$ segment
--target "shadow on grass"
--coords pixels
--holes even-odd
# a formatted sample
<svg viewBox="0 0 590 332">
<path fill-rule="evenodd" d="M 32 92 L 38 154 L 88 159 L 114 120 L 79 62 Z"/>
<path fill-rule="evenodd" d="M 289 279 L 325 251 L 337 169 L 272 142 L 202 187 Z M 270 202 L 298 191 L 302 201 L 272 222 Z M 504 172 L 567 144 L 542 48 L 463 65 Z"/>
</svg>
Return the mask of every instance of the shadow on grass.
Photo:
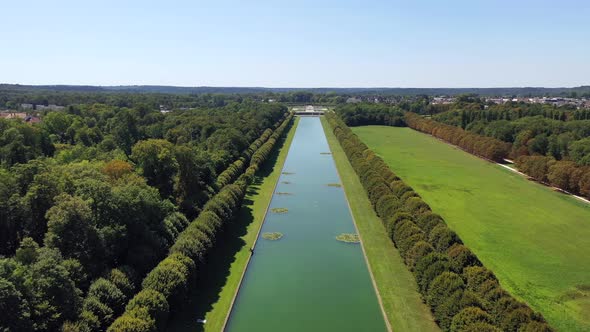
<svg viewBox="0 0 590 332">
<path fill-rule="evenodd" d="M 247 234 L 247 228 L 254 220 L 251 207 L 253 203 L 251 196 L 257 194 L 264 179 L 272 173 L 276 165 L 280 151 L 283 147 L 294 120 L 290 124 L 286 129 L 268 159 L 258 171 L 253 182 L 248 188 L 246 196 L 243 201 L 239 215 L 233 222 L 229 223 L 217 237 L 216 244 L 209 253 L 205 264 L 201 265 L 197 272 L 197 280 L 191 289 L 187 303 L 177 311 L 171 313 L 168 325 L 168 331 L 204 331 L 204 325 L 197 322 L 197 319 L 204 319 L 206 314 L 212 310 L 213 306 L 219 299 L 219 295 L 229 276 L 231 264 L 235 261 L 235 255 L 247 244 L 241 237 Z"/>
</svg>

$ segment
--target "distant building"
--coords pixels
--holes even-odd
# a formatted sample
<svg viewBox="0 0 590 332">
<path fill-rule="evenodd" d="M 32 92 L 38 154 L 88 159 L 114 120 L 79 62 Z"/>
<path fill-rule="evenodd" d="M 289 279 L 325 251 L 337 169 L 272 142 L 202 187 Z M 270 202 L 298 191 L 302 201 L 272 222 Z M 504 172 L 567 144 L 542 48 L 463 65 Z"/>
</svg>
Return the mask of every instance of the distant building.
<svg viewBox="0 0 590 332">
<path fill-rule="evenodd" d="M 0 113 L 0 117 L 7 119 L 20 119 L 25 120 L 27 116 L 27 113 L 21 112 L 8 112 L 6 113 Z"/>
<path fill-rule="evenodd" d="M 65 109 L 65 107 L 64 106 L 60 106 L 51 104 L 46 106 L 44 105 L 35 105 L 35 109 L 38 111 L 48 110 L 55 111 L 60 111 Z"/>
<path fill-rule="evenodd" d="M 360 103 L 362 100 L 355 97 L 351 97 L 346 100 L 346 103 Z"/>
<path fill-rule="evenodd" d="M 36 116 L 28 114 L 24 112 L 13 112 L 7 111 L 9 112 L 4 112 L 0 113 L 0 118 L 9 119 L 20 119 L 28 123 L 37 123 L 41 122 L 40 118 Z"/>
</svg>

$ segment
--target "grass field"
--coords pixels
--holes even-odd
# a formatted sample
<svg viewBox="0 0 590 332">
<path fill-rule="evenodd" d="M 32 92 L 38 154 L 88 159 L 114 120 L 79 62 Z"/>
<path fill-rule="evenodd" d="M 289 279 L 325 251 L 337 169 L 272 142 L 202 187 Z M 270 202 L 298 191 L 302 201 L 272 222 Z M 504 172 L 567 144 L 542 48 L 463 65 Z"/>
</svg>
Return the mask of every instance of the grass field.
<svg viewBox="0 0 590 332">
<path fill-rule="evenodd" d="M 370 269 L 374 278 L 388 319 L 394 331 L 440 331 L 438 327 L 434 322 L 429 309 L 421 300 L 414 277 L 406 267 L 401 257 L 386 234 L 385 230 L 373 209 L 357 176 L 345 155 L 336 138 L 328 127 L 327 123 L 323 117 L 322 122 L 326 135 L 329 144 L 349 202 L 356 225 L 363 242 L 363 246 L 367 256 Z"/>
<path fill-rule="evenodd" d="M 376 153 L 383 158 L 402 179 L 419 193 L 434 211 L 442 215 L 449 225 L 461 238 L 496 275 L 507 290 L 544 314 L 549 323 L 560 331 L 590 331 L 590 205 L 528 180 L 519 175 L 473 156 L 429 136 L 410 129 L 378 126 L 352 128 L 354 132 Z"/>
<path fill-rule="evenodd" d="M 207 265 L 203 270 L 208 272 L 198 283 L 198 289 L 193 289 L 190 303 L 181 311 L 171 316 L 168 331 L 197 331 L 218 332 L 222 329 L 233 299 L 250 256 L 250 250 L 256 239 L 264 218 L 265 213 L 272 197 L 274 188 L 293 139 L 299 118 L 295 118 L 294 122 L 285 139 L 278 142 L 278 147 L 257 173 L 253 184 L 249 186 L 239 217 L 234 223 L 230 225 L 219 241 L 222 245 L 216 247 L 209 257 Z M 197 323 L 198 318 L 204 318 L 208 321 L 204 324 Z"/>
</svg>

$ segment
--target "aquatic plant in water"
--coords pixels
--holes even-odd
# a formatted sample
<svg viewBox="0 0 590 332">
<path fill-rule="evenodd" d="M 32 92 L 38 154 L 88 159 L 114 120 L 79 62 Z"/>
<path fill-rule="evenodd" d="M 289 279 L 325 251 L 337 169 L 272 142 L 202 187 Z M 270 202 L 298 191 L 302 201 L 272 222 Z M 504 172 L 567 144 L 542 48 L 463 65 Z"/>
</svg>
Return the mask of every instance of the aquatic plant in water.
<svg viewBox="0 0 590 332">
<path fill-rule="evenodd" d="M 336 235 L 336 240 L 343 242 L 350 243 L 359 243 L 360 241 L 360 239 L 358 235 L 353 233 L 343 233 L 337 236 Z"/>
<path fill-rule="evenodd" d="M 338 183 L 329 183 L 325 185 L 328 185 L 326 186 L 333 187 L 341 187 L 342 185 Z"/>
<path fill-rule="evenodd" d="M 287 192 L 276 192 L 277 195 L 286 195 L 284 196 L 294 195 L 293 193 Z"/>
<path fill-rule="evenodd" d="M 281 207 L 279 208 L 273 208 L 270 210 L 274 213 L 279 213 L 279 214 L 283 213 L 287 213 L 289 209 Z"/>
<path fill-rule="evenodd" d="M 262 236 L 263 238 L 269 240 L 278 240 L 283 237 L 283 234 L 279 232 L 266 232 L 262 234 Z"/>
</svg>

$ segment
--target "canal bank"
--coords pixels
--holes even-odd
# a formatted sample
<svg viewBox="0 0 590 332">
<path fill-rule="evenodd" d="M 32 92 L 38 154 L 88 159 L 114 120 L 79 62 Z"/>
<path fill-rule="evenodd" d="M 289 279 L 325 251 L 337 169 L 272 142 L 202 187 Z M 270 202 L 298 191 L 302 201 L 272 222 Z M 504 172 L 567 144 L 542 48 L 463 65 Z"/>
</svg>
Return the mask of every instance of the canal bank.
<svg viewBox="0 0 590 332">
<path fill-rule="evenodd" d="M 301 118 L 262 228 L 262 233 L 277 232 L 284 236 L 276 241 L 259 238 L 243 280 L 226 327 L 227 331 L 358 331 L 387 331 L 385 323 L 360 245 L 336 241 L 336 235 L 356 232 L 340 182 L 320 120 L 316 117 Z"/>
</svg>

